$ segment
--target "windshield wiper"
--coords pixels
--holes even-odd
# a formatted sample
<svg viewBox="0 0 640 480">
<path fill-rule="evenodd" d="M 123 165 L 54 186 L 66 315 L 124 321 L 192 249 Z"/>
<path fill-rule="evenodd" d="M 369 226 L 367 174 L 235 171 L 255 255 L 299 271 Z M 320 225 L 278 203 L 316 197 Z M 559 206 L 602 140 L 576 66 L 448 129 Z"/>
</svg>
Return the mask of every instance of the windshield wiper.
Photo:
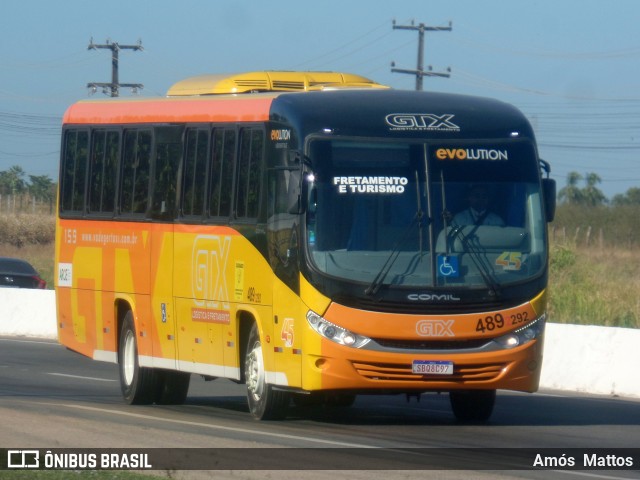
<svg viewBox="0 0 640 480">
<path fill-rule="evenodd" d="M 473 233 L 480 227 L 475 225 L 468 236 L 463 230 L 465 225 L 452 225 L 451 230 L 447 235 L 447 237 L 451 236 L 454 239 L 459 239 L 464 247 L 464 251 L 468 253 L 473 262 L 476 266 L 486 286 L 490 288 L 490 292 L 495 298 L 499 298 L 501 293 L 499 282 L 493 277 L 493 269 L 484 256 L 480 246 L 473 241 L 478 239 Z M 448 238 L 446 243 L 449 245 Z"/>
<path fill-rule="evenodd" d="M 464 225 L 457 225 L 453 219 L 453 215 L 447 209 L 446 204 L 445 183 L 443 170 L 440 171 L 441 182 L 441 195 L 443 208 L 442 213 L 444 231 L 446 232 L 445 245 L 445 255 L 450 256 L 450 247 L 449 236 L 459 239 L 463 245 L 465 252 L 468 252 L 470 257 L 476 266 L 486 286 L 489 288 L 492 295 L 497 298 L 500 296 L 500 286 L 493 276 L 493 270 L 490 264 L 488 265 L 479 248 L 470 240 L 470 236 L 465 234 L 463 231 Z M 447 232 L 449 222 L 451 222 L 451 231 Z M 470 235 L 475 239 L 475 235 Z M 471 233 L 477 229 L 477 226 Z"/>
<path fill-rule="evenodd" d="M 381 287 L 386 276 L 399 256 L 400 248 L 405 245 L 416 224 L 419 230 L 419 255 L 422 256 L 424 239 L 423 238 L 423 227 L 431 223 L 429 218 L 426 225 L 423 225 L 423 220 L 425 217 L 425 213 L 422 208 L 421 195 L 419 185 L 419 175 L 417 170 L 415 171 L 416 187 L 416 203 L 417 209 L 415 214 L 410 223 L 402 234 L 399 240 L 395 243 L 391 252 L 382 267 L 378 272 L 374 279 L 365 291 L 365 295 L 375 295 Z"/>
<path fill-rule="evenodd" d="M 423 227 L 422 223 L 425 216 L 423 211 L 419 209 L 414 216 L 412 220 L 403 233 L 398 241 L 394 245 L 392 251 L 379 271 L 369 286 L 366 288 L 364 293 L 371 296 L 376 294 L 382 285 L 385 278 L 395 262 L 399 255 L 401 247 L 405 245 L 415 227 L 418 226 L 421 230 Z"/>
</svg>

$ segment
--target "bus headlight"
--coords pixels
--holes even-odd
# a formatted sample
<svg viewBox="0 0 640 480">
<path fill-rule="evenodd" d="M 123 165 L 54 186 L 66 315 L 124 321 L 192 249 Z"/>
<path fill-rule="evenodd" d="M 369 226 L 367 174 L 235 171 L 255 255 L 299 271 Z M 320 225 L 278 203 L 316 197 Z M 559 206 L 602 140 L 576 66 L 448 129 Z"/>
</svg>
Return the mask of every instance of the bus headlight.
<svg viewBox="0 0 640 480">
<path fill-rule="evenodd" d="M 360 348 L 368 343 L 371 339 L 351 332 L 328 321 L 313 311 L 309 311 L 306 317 L 309 324 L 314 330 L 325 338 L 341 345 L 356 348 Z"/>
<path fill-rule="evenodd" d="M 543 315 L 526 326 L 519 329 L 497 338 L 493 340 L 505 349 L 510 349 L 529 342 L 543 335 L 546 315 Z"/>
</svg>

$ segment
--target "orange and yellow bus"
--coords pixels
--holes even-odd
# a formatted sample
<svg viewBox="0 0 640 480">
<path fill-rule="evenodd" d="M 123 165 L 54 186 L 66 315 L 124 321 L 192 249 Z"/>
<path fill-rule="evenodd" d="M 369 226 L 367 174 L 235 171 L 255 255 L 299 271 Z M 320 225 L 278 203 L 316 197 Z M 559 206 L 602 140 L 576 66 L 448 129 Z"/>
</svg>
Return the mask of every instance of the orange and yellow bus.
<svg viewBox="0 0 640 480">
<path fill-rule="evenodd" d="M 393 90 L 356 75 L 325 72 L 258 72 L 227 76 L 201 76 L 176 83 L 163 98 L 85 100 L 68 108 L 63 121 L 56 244 L 56 285 L 59 342 L 92 359 L 118 363 L 123 397 L 129 404 L 182 403 L 187 396 L 191 374 L 246 383 L 249 410 L 257 419 L 282 418 L 292 403 L 350 405 L 358 394 L 448 392 L 455 417 L 464 420 L 487 420 L 493 411 L 497 389 L 532 392 L 538 389 L 546 314 L 548 263 L 547 223 L 554 217 L 556 184 L 548 176 L 548 164 L 539 159 L 531 125 L 516 108 L 501 102 L 472 96 Z"/>
</svg>

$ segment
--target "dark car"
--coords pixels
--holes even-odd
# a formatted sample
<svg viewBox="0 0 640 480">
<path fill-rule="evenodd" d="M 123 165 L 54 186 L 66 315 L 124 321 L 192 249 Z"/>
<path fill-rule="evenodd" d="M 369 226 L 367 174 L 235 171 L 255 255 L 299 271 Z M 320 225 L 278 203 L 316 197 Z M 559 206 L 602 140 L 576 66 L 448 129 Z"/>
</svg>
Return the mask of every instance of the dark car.
<svg viewBox="0 0 640 480">
<path fill-rule="evenodd" d="M 0 257 L 0 287 L 21 288 L 29 288 L 42 289 L 46 288 L 46 282 L 41 278 L 36 270 L 27 262 L 20 259 L 5 257 Z"/>
</svg>

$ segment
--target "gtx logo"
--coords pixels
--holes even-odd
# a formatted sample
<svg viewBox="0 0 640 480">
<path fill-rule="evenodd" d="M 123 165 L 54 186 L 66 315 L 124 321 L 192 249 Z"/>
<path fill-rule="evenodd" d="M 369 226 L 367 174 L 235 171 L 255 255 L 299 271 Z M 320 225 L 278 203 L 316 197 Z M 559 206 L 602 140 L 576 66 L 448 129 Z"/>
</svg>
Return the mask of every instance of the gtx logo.
<svg viewBox="0 0 640 480">
<path fill-rule="evenodd" d="M 416 327 L 416 332 L 419 336 L 428 337 L 454 337 L 455 335 L 452 330 L 452 327 L 455 321 L 453 319 L 449 320 L 422 320 L 417 322 Z"/>
<path fill-rule="evenodd" d="M 198 307 L 229 309 L 229 291 L 226 274 L 231 244 L 231 236 L 199 235 L 194 239 L 191 262 L 191 278 L 192 298 Z"/>
<path fill-rule="evenodd" d="M 420 130 L 443 131 L 459 131 L 460 127 L 451 121 L 455 115 L 447 114 L 439 115 L 426 113 L 421 114 L 395 113 L 385 116 L 385 122 L 395 130 Z"/>
</svg>

